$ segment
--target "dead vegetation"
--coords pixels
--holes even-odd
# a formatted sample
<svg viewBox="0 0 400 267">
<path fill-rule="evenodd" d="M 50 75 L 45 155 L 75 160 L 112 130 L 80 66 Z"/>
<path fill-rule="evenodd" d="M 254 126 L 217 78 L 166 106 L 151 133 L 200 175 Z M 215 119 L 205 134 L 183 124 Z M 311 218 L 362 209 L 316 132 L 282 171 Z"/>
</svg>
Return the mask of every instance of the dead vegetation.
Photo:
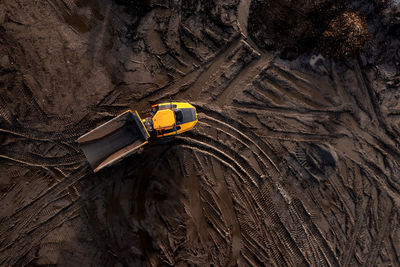
<svg viewBox="0 0 400 267">
<path fill-rule="evenodd" d="M 356 53 L 364 46 L 368 39 L 369 35 L 366 20 L 365 18 L 352 11 L 345 11 L 333 19 L 330 23 L 327 30 L 323 32 L 320 43 L 319 49 L 327 54 L 337 58 L 354 55 Z"/>
<path fill-rule="evenodd" d="M 338 57 L 348 56 L 353 54 L 360 50 L 368 39 L 368 31 L 365 18 L 352 11 L 346 10 L 343 1 L 321 0 L 308 1 L 302 0 L 292 1 L 288 0 L 280 1 L 265 0 L 252 3 L 249 20 L 249 31 L 259 46 L 268 50 L 280 50 L 282 58 L 293 58 L 304 52 L 308 52 L 316 49 L 331 56 Z"/>
<path fill-rule="evenodd" d="M 339 9 L 335 1 L 329 0 L 324 0 L 306 1 L 302 0 L 292 1 L 288 0 L 278 1 L 267 0 L 265 1 L 257 1 L 253 2 L 250 8 L 249 23 L 249 32 L 259 46 L 266 49 L 276 49 L 282 51 L 283 57 L 292 57 L 309 50 L 315 46 L 315 41 L 325 30 L 328 26 L 331 19 L 337 15 Z"/>
</svg>

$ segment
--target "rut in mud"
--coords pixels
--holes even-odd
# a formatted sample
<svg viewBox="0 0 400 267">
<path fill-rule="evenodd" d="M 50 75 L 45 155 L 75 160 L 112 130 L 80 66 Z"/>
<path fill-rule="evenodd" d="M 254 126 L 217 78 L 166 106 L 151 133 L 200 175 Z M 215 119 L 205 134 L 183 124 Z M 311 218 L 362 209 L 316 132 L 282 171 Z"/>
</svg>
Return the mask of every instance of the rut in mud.
<svg viewBox="0 0 400 267">
<path fill-rule="evenodd" d="M 0 8 L 0 266 L 149 266 L 189 264 L 193 265 L 238 266 L 386 266 L 399 264 L 400 147 L 399 60 L 397 21 L 395 6 L 380 11 L 367 1 L 355 1 L 354 8 L 364 12 L 376 37 L 370 45 L 355 58 L 333 60 L 321 55 L 303 54 L 291 61 L 283 60 L 277 52 L 261 50 L 247 32 L 250 1 L 144 1 L 142 13 L 121 5 L 132 2 L 103 0 L 85 1 L 72 0 L 42 1 L 34 6 L 29 0 L 5 0 Z M 149 105 L 171 99 L 191 101 L 197 108 L 200 121 L 194 130 L 170 140 L 159 140 L 148 145 L 142 152 L 96 174 L 90 168 L 76 141 L 80 135 L 129 108 L 145 112 Z"/>
</svg>

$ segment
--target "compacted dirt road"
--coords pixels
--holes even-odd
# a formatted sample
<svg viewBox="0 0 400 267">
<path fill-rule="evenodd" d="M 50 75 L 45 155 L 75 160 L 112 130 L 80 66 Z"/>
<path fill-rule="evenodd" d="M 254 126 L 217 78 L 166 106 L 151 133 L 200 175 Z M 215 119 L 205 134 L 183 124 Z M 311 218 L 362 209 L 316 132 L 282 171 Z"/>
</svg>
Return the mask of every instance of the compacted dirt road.
<svg viewBox="0 0 400 267">
<path fill-rule="evenodd" d="M 360 54 L 350 58 L 333 60 L 313 52 L 302 54 L 294 59 L 284 61 L 278 52 L 261 50 L 247 32 L 250 1 L 243 0 L 207 1 L 149 1 L 141 3 L 105 0 L 82 1 L 78 0 L 2 0 L 0 4 L 0 266 L 155 266 L 164 265 L 233 266 L 395 266 L 400 264 L 400 155 L 399 20 L 394 17 L 400 14 L 395 1 L 376 11 L 377 1 L 353 1 L 353 8 L 367 16 L 372 40 Z M 168 141 L 160 140 L 148 145 L 142 152 L 96 174 L 92 172 L 76 141 L 80 135 L 129 108 L 144 112 L 153 104 L 170 99 L 190 101 L 197 107 L 199 122 L 194 130 Z"/>
</svg>

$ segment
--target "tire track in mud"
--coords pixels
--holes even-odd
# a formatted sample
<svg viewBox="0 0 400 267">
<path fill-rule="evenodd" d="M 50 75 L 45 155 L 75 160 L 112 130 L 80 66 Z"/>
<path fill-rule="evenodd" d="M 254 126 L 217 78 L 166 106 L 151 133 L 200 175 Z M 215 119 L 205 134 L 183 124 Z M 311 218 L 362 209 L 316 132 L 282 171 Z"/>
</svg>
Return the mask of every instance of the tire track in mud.
<svg viewBox="0 0 400 267">
<path fill-rule="evenodd" d="M 136 100 L 141 101 L 150 98 L 149 102 L 154 103 L 160 99 L 166 99 L 180 93 L 182 98 L 186 99 L 192 94 L 184 91 L 189 90 L 197 95 L 198 90 L 191 90 L 198 84 L 197 79 L 202 80 L 201 76 L 207 75 L 210 65 L 215 66 L 215 62 L 220 66 L 218 58 L 225 59 L 220 55 L 224 55 L 227 49 L 231 50 L 240 38 L 240 34 L 232 28 L 232 25 L 224 23 L 218 23 L 214 20 L 207 17 L 211 14 L 206 13 L 206 17 L 201 20 L 204 24 L 204 28 L 200 30 L 193 28 L 193 23 L 197 23 L 196 19 L 192 16 L 187 17 L 185 14 L 188 10 L 181 10 L 181 6 L 174 3 L 170 3 L 169 8 L 161 7 L 156 5 L 153 11 L 152 16 L 154 21 L 158 22 L 157 27 L 162 29 L 155 30 L 155 25 L 150 25 L 144 41 L 146 48 L 157 60 L 161 69 L 165 70 L 164 73 L 168 73 L 169 81 L 162 85 L 147 89 Z M 221 7 L 228 8 L 228 4 Z"/>
<path fill-rule="evenodd" d="M 293 208 L 291 209 L 298 218 L 299 223 L 300 222 L 306 236 L 301 239 L 303 243 L 305 239 L 310 241 L 309 245 L 313 248 L 311 250 L 314 255 L 313 256 L 316 260 L 310 260 L 309 263 L 311 266 L 317 262 L 317 266 L 337 266 L 339 265 L 335 255 L 318 228 L 315 225 L 300 200 L 297 199 L 293 201 Z M 310 251 L 306 247 L 304 253 Z M 321 259 L 321 255 L 323 256 Z"/>
<path fill-rule="evenodd" d="M 219 165 L 217 161 L 210 160 L 209 163 L 202 164 L 197 153 L 193 152 L 196 159 L 197 166 L 195 168 L 200 172 L 200 165 L 203 170 L 207 170 L 211 166 L 213 177 L 214 175 L 215 180 L 219 185 L 215 190 L 212 184 L 208 184 L 207 188 L 202 190 L 208 191 L 207 189 L 215 193 L 214 199 L 217 204 L 218 200 L 222 202 L 219 207 L 219 209 L 225 219 L 226 224 L 232 225 L 232 228 L 228 227 L 227 231 L 231 231 L 232 233 L 230 237 L 231 247 L 230 251 L 231 255 L 228 256 L 224 264 L 225 265 L 230 264 L 234 264 L 238 259 L 242 246 L 239 221 L 238 221 L 234 207 L 230 188 L 228 188 L 223 168 Z M 203 173 L 202 178 L 204 180 L 209 180 Z"/>
<path fill-rule="evenodd" d="M 221 152 L 219 151 L 210 152 L 214 149 L 200 142 L 200 146 L 198 147 L 193 143 L 189 142 L 190 146 L 183 145 L 183 147 L 192 150 L 194 149 L 200 153 L 214 157 L 223 164 L 227 166 L 237 173 L 241 180 L 228 182 L 233 198 L 236 209 L 241 206 L 240 210 L 248 212 L 248 207 L 252 207 L 251 209 L 257 214 L 256 210 L 265 210 L 265 207 L 261 207 L 258 205 L 266 205 L 269 207 L 267 211 L 264 211 L 265 216 L 272 216 L 272 220 L 275 225 L 279 225 L 270 230 L 271 234 L 267 232 L 259 233 L 255 233 L 254 226 L 258 226 L 262 225 L 259 215 L 254 218 L 259 221 L 252 226 L 247 226 L 249 218 L 248 219 L 249 213 L 244 217 L 242 216 L 238 217 L 241 230 L 241 234 L 243 238 L 248 238 L 246 243 L 255 249 L 255 250 L 247 252 L 247 260 L 250 264 L 254 261 L 249 258 L 250 254 L 257 258 L 264 248 L 266 246 L 275 251 L 271 257 L 276 259 L 280 259 L 277 264 L 286 264 L 283 259 L 278 256 L 285 251 L 294 251 L 292 256 L 291 256 L 294 262 L 304 262 L 301 254 L 298 250 L 296 245 L 288 234 L 285 227 L 281 223 L 274 210 L 274 205 L 270 201 L 266 203 L 265 199 L 261 202 L 254 201 L 260 193 L 255 189 L 243 188 L 242 182 L 244 178 L 243 175 L 249 176 L 249 174 L 242 170 L 240 166 L 236 166 L 234 159 L 233 163 L 230 158 L 225 159 L 221 158 L 217 155 Z M 256 240 L 264 235 L 263 242 L 267 242 L 267 240 L 273 240 L 272 237 L 266 237 L 278 230 L 278 236 L 282 241 L 284 246 L 289 246 L 289 247 L 280 252 L 276 251 L 277 247 L 272 247 L 272 245 L 263 245 Z M 241 252 L 242 257 L 246 253 L 249 248 L 245 246 Z M 255 260 L 260 264 L 265 261 L 261 260 Z M 242 190 L 249 192 L 244 196 Z M 255 246 L 249 244 L 260 244 Z M 254 237 L 255 240 L 251 241 Z M 266 257 L 265 260 L 270 257 Z"/>
<path fill-rule="evenodd" d="M 329 114 L 333 115 L 345 113 L 350 113 L 350 110 L 345 109 L 342 107 L 327 109 L 314 109 L 302 108 L 280 107 L 276 107 L 264 106 L 257 103 L 242 101 L 234 99 L 232 103 L 232 106 L 239 111 L 250 113 L 250 112 L 262 114 L 266 111 L 273 113 L 283 114 L 284 113 L 288 115 L 305 114 L 327 115 Z"/>
<path fill-rule="evenodd" d="M 389 237 L 389 230 L 391 217 L 393 216 L 392 209 L 392 205 L 385 205 L 385 207 L 383 211 L 383 217 L 381 218 L 377 218 L 378 223 L 377 227 L 377 231 L 376 235 L 370 245 L 370 248 L 367 254 L 367 259 L 363 265 L 364 266 L 373 266 L 375 265 L 384 240 Z"/>
<path fill-rule="evenodd" d="M 386 135 L 390 137 L 390 140 L 399 140 L 395 133 L 389 129 L 386 121 L 382 115 L 381 110 L 376 104 L 378 102 L 376 94 L 368 82 L 366 75 L 362 72 L 360 67 L 361 59 L 357 58 L 358 59 L 354 62 L 355 68 L 355 74 L 359 84 L 361 88 L 367 95 L 366 99 L 368 108 L 372 110 L 369 114 L 373 117 L 373 120 L 377 120 L 381 129 L 383 129 Z"/>
<path fill-rule="evenodd" d="M 72 202 L 78 201 L 82 204 L 78 211 L 78 215 L 80 219 L 84 221 L 85 224 L 89 226 L 89 236 L 93 239 L 96 244 L 98 250 L 101 251 L 102 255 L 105 259 L 105 264 L 111 264 L 116 257 L 121 263 L 123 261 L 125 265 L 128 260 L 124 261 L 120 251 L 113 250 L 110 244 L 110 239 L 104 229 L 98 218 L 94 204 L 90 201 L 98 195 L 103 194 L 106 190 L 106 188 L 111 186 L 113 182 L 112 180 L 107 180 L 95 184 L 91 186 L 79 183 L 75 184 L 68 188 L 68 193 L 70 197 Z"/>
<path fill-rule="evenodd" d="M 0 235 L 5 237 L 0 244 L 0 252 L 10 247 L 14 247 L 14 241 L 20 239 L 28 229 L 27 228 L 32 222 L 35 223 L 34 217 L 39 215 L 44 208 L 51 203 L 61 198 L 65 197 L 68 188 L 76 183 L 80 180 L 86 178 L 91 171 L 88 166 L 84 168 L 81 168 L 75 173 L 69 177 L 51 187 L 35 199 L 16 211 L 8 217 L 2 219 L 0 230 Z"/>
<path fill-rule="evenodd" d="M 17 162 L 21 164 L 33 167 L 37 167 L 46 169 L 51 168 L 57 168 L 60 172 L 64 174 L 64 171 L 59 168 L 74 168 L 86 161 L 85 157 L 79 148 L 75 141 L 80 135 L 89 129 L 93 128 L 97 124 L 99 124 L 98 120 L 92 120 L 86 121 L 88 116 L 84 116 L 81 120 L 74 120 L 78 122 L 72 127 L 66 127 L 66 125 L 71 124 L 71 121 L 62 120 L 60 117 L 59 122 L 65 129 L 58 132 L 41 131 L 36 129 L 32 129 L 28 126 L 24 127 L 14 127 L 7 125 L 0 125 L 0 134 L 4 134 L 4 136 L 17 137 L 19 138 L 11 145 L 5 145 L 0 153 L 0 157 L 12 161 Z M 28 151 L 24 152 L 20 150 L 15 150 L 16 144 L 22 144 L 20 146 L 30 140 L 41 142 L 41 145 L 57 146 L 59 148 L 64 152 L 64 156 L 54 156 L 46 157 L 41 154 Z"/>
<path fill-rule="evenodd" d="M 254 148 L 258 147 L 259 149 L 259 144 L 264 142 L 257 142 L 257 144 L 252 140 L 248 137 L 231 126 L 227 122 L 218 123 L 219 121 L 211 117 L 206 116 L 202 113 L 200 113 L 200 119 L 206 123 L 213 122 L 213 128 L 217 127 L 218 130 L 225 133 L 228 132 L 235 132 L 231 135 L 231 138 L 240 137 L 248 140 L 239 142 L 248 142 L 247 147 L 249 146 L 249 142 L 253 147 L 253 153 L 257 154 L 259 163 L 264 165 L 264 168 L 273 168 L 270 162 L 270 157 L 266 156 L 265 152 L 260 149 L 262 152 L 258 151 L 254 153 Z M 312 236 L 318 238 L 313 242 L 320 245 L 317 246 L 322 249 L 320 253 L 323 253 L 323 257 L 326 258 L 330 265 L 335 265 L 335 258 L 332 254 L 331 250 L 325 243 L 323 237 L 321 240 L 319 231 L 315 230 L 315 225 L 311 222 L 306 223 L 304 220 L 308 214 L 306 214 L 305 210 L 299 210 L 305 215 L 299 215 L 298 210 L 296 213 L 299 220 L 303 220 L 305 222 L 301 225 L 307 225 L 313 232 Z M 242 163 L 245 159 L 235 157 L 234 161 L 241 162 L 238 166 L 239 168 L 243 168 Z M 213 142 L 211 138 L 206 139 L 200 142 L 200 146 L 204 145 L 204 141 L 208 144 Z M 277 212 L 272 208 L 272 210 L 267 211 L 266 214 L 275 213 Z M 255 202 L 257 203 L 264 203 L 269 201 L 264 200 L 266 199 L 261 200 Z M 221 125 L 228 126 L 222 130 L 218 128 L 218 126 L 221 127 Z M 252 176 L 254 175 L 259 176 L 259 174 L 255 173 L 248 173 Z M 298 249 L 295 243 L 290 247 Z M 220 147 L 218 150 L 219 151 L 228 149 Z M 236 152 L 231 151 L 228 155 L 231 155 Z M 274 258 L 277 259 L 280 258 L 275 254 Z M 290 236 L 283 239 L 289 240 Z M 284 264 L 282 258 L 280 264 Z M 269 205 L 273 208 L 273 203 Z M 273 173 L 277 174 L 275 169 Z M 212 146 L 218 145 L 213 143 Z M 190 139 L 194 137 L 190 135 Z M 236 126 L 239 123 L 235 122 Z M 253 196 L 256 193 L 252 192 Z M 267 240 L 272 240 L 271 237 Z M 248 166 L 247 168 L 253 168 Z M 257 183 L 251 183 L 254 185 Z M 282 251 L 278 253 L 283 253 Z M 229 119 L 224 119 L 227 120 L 229 121 Z M 285 227 L 281 225 L 281 227 Z"/>
<path fill-rule="evenodd" d="M 292 75 L 289 75 L 285 72 L 275 66 L 274 66 L 264 71 L 261 75 L 262 78 L 260 82 L 262 84 L 262 88 L 266 88 L 265 92 L 266 91 L 272 91 L 272 95 L 278 95 L 285 99 L 285 98 L 290 102 L 296 103 L 298 106 L 300 102 L 304 107 L 309 107 L 314 109 L 318 109 L 324 106 L 323 104 L 327 104 L 319 94 L 313 92 L 319 92 L 314 89 L 307 86 L 303 86 L 299 88 L 298 84 L 302 81 Z"/>
<path fill-rule="evenodd" d="M 210 59 L 204 62 L 200 65 L 195 67 L 185 75 L 177 82 L 172 84 L 168 84 L 160 87 L 154 90 L 148 91 L 139 98 L 138 99 L 139 102 L 148 98 L 151 103 L 155 103 L 161 99 L 167 99 L 171 97 L 175 96 L 179 94 L 179 98 L 185 99 L 191 94 L 185 91 L 189 90 L 195 92 L 199 92 L 195 94 L 200 94 L 201 90 L 197 86 L 203 86 L 205 81 L 207 81 L 222 64 L 226 54 L 229 54 L 236 47 L 239 41 L 239 37 L 234 37 L 232 41 L 225 45 L 229 49 L 222 49 L 216 52 L 215 58 Z"/>
<path fill-rule="evenodd" d="M 242 36 L 238 35 L 233 37 L 231 41 L 218 51 L 212 60 L 207 61 L 186 75 L 178 82 L 168 86 L 159 88 L 156 92 L 147 95 L 152 97 L 148 100 L 153 103 L 176 95 L 179 99 L 190 99 L 209 98 L 213 101 L 219 101 L 215 99 L 222 99 L 226 100 L 226 96 L 232 94 L 235 89 L 240 86 L 237 83 L 240 79 L 245 81 L 239 84 L 246 83 L 260 71 L 265 66 L 269 64 L 271 56 L 267 54 L 261 55 L 258 51 L 251 46 Z"/>
<path fill-rule="evenodd" d="M 324 254 L 327 260 L 330 264 L 328 265 L 333 265 L 337 264 L 335 257 L 332 253 L 331 248 L 327 246 L 325 240 L 320 237 L 320 233 L 315 227 L 310 219 L 308 223 L 304 222 L 304 218 L 308 218 L 308 214 L 304 209 L 301 216 L 298 211 L 295 213 L 301 222 L 303 219 L 302 225 L 307 225 L 308 228 L 313 229 L 313 236 L 319 238 L 319 241 L 315 241 L 314 243 L 319 244 L 319 248 L 323 248 Z M 272 169 L 272 173 L 271 178 L 277 182 L 278 187 L 280 186 L 279 183 L 274 177 L 280 177 L 281 175 L 276 172 L 273 168 L 271 168 L 271 164 L 267 164 L 268 161 L 270 161 L 270 156 L 267 156 L 263 149 L 260 149 L 260 145 L 265 144 L 258 136 L 254 136 L 254 138 L 247 137 L 248 141 L 254 145 L 251 149 L 253 153 L 258 154 L 258 156 L 262 155 L 265 157 L 259 158 L 259 164 L 263 164 L 264 168 Z M 220 125 L 218 124 L 225 124 L 226 127 L 232 131 L 234 128 L 233 132 L 238 126 L 238 121 L 230 121 L 226 118 L 217 113 L 221 117 L 223 121 L 227 121 L 228 123 L 223 122 L 219 121 L 214 118 L 210 117 L 204 115 L 204 113 L 200 113 L 200 117 L 201 121 L 205 121 L 207 124 L 210 120 L 214 122 L 212 127 L 217 129 Z M 211 113 L 206 109 L 200 107 L 199 111 L 207 113 Z M 277 153 L 281 156 L 287 153 L 281 150 Z M 230 132 L 224 126 L 223 132 Z M 216 112 L 212 112 L 214 117 L 219 117 L 215 116 Z M 272 148 L 268 148 L 270 152 L 267 154 L 271 154 L 271 149 Z M 261 152 L 253 148 L 257 147 Z M 242 126 L 245 132 L 246 127 Z M 235 124 L 235 127 L 230 126 Z M 242 137 L 245 136 L 242 132 Z M 281 164 L 284 166 L 286 164 Z M 256 150 L 257 152 L 253 151 Z M 293 210 L 293 208 L 290 209 Z"/>
<path fill-rule="evenodd" d="M 7 256 L 0 258 L 0 264 L 14 265 L 17 260 L 16 258 L 22 258 L 21 255 L 24 255 L 25 252 L 29 252 L 34 246 L 41 242 L 43 237 L 66 221 L 74 219 L 77 215 L 76 213 L 80 207 L 80 203 L 76 202 L 69 204 L 53 215 L 49 218 L 28 230 L 23 231 L 19 230 L 19 233 L 24 233 L 18 237 L 11 240 L 1 241 L 1 247 L 2 245 L 1 252 L 5 255 L 13 255 L 13 257 Z M 13 232 L 9 234 L 13 235 Z M 4 244 L 2 243 L 7 242 Z"/>
<path fill-rule="evenodd" d="M 10 134 L 28 139 L 42 141 L 54 142 L 59 141 L 59 142 L 63 141 L 71 143 L 78 138 L 81 134 L 90 129 L 100 122 L 97 120 L 88 120 L 89 115 L 85 115 L 81 120 L 77 121 L 73 127 L 68 127 L 67 129 L 56 132 L 51 132 L 41 131 L 34 128 L 22 127 L 23 126 L 17 127 L 12 127 L 5 125 L 1 125 L 0 132 Z M 68 122 L 66 123 L 60 119 L 64 126 L 65 124 L 69 124 Z M 103 117 L 101 120 L 105 120 Z"/>
<path fill-rule="evenodd" d="M 11 235 L 0 241 L 0 250 L 14 256 L 9 259 L 0 256 L 0 264 L 26 264 L 36 255 L 19 233 L 29 233 L 32 246 L 64 220 L 73 219 L 79 216 L 90 229 L 105 265 L 116 264 L 130 265 L 137 256 L 142 264 L 157 265 L 163 263 L 174 265 L 184 258 L 200 265 L 207 261 L 219 265 L 332 266 L 351 265 L 362 253 L 361 241 L 365 224 L 377 224 L 377 232 L 371 231 L 372 242 L 365 241 L 364 249 L 368 254 L 362 262 L 367 266 L 377 265 L 382 248 L 392 227 L 398 186 L 395 173 L 390 169 L 397 165 L 385 161 L 399 158 L 398 148 L 390 148 L 396 139 L 375 101 L 379 99 L 358 64 L 350 79 L 356 77 L 361 90 L 357 92 L 342 82 L 348 77 L 333 70 L 319 83 L 318 78 L 290 69 L 267 53 L 262 53 L 246 36 L 247 0 L 241 0 L 239 7 L 233 7 L 237 15 L 239 32 L 229 31 L 216 19 L 203 20 L 192 14 L 187 15 L 180 7 L 181 1 L 164 6 L 158 3 L 145 23 L 150 28 L 140 37 L 147 55 L 154 58 L 158 69 L 151 69 L 155 81 L 160 74 L 166 78 L 151 84 L 133 97 L 129 95 L 135 86 L 130 84 L 122 93 L 117 87 L 107 95 L 83 118 L 56 122 L 69 125 L 57 134 L 16 126 L 13 115 L 0 98 L 0 115 L 8 122 L 0 126 L 0 134 L 28 140 L 35 140 L 59 145 L 68 155 L 51 159 L 32 153 L 15 154 L 11 149 L 3 150 L 0 156 L 35 169 L 39 167 L 64 175 L 57 182 L 7 218 L 1 218 L 0 236 Z M 159 241 L 150 239 L 152 225 L 143 225 L 143 217 L 155 206 L 147 207 L 145 190 L 149 183 L 144 179 L 140 182 L 133 217 L 140 217 L 138 238 L 130 241 L 141 244 L 143 255 L 133 250 L 118 251 L 119 243 L 115 241 L 126 230 L 130 235 L 134 228 L 113 201 L 109 207 L 117 209 L 106 216 L 106 224 L 102 225 L 94 203 L 88 203 L 91 195 L 101 194 L 108 183 L 101 181 L 102 186 L 95 187 L 88 181 L 91 176 L 82 165 L 82 155 L 74 142 L 77 137 L 101 121 L 125 108 L 125 103 L 136 99 L 139 108 L 172 97 L 179 99 L 198 101 L 199 123 L 193 131 L 178 137 L 174 144 L 184 149 L 184 155 L 168 159 L 164 167 L 173 171 L 180 165 L 179 175 L 189 176 L 192 182 L 198 181 L 188 192 L 202 192 L 189 201 L 202 203 L 196 209 L 204 209 L 202 216 L 194 218 L 200 227 L 211 227 L 210 232 L 201 237 L 211 245 L 193 252 L 181 226 L 172 229 L 167 215 L 161 219 L 169 238 Z M 350 154 L 338 153 L 339 175 L 322 174 L 320 180 L 313 175 L 306 148 L 326 144 Z M 46 117 L 39 102 L 34 99 L 34 93 L 23 80 L 19 82 L 24 99 L 37 120 Z M 377 199 L 369 190 L 376 187 L 387 192 L 394 204 L 377 213 L 372 206 Z M 364 135 L 371 128 L 361 127 L 354 129 L 359 123 L 358 110 L 367 113 L 367 119 L 377 120 L 383 130 Z M 77 14 L 77 0 L 58 0 L 56 6 L 64 5 L 70 15 Z M 116 31 L 122 36 L 130 25 L 118 17 L 118 9 L 114 9 Z M 69 198 L 62 210 L 54 209 L 54 204 Z M 377 162 L 361 152 L 377 154 Z M 122 163 L 121 169 L 126 167 L 134 173 L 129 163 Z M 112 196 L 116 198 L 121 189 L 113 189 Z M 227 196 L 223 200 L 218 190 L 223 190 Z M 12 191 L 24 192 L 16 184 Z M 223 202 L 231 202 L 228 213 Z M 181 254 L 176 253 L 184 246 L 188 250 Z M 122 215 L 121 226 L 114 219 Z M 344 116 L 351 116 L 354 121 L 347 121 Z M 273 122 L 273 126 L 265 119 L 269 116 Z M 17 261 L 18 255 L 29 255 Z M 195 216 L 186 211 L 185 217 Z M 379 207 L 386 207 L 383 200 Z M 236 222 L 228 221 L 232 216 Z M 230 2 L 222 5 L 235 5 Z M 328 204 L 322 206 L 324 199 Z"/>
<path fill-rule="evenodd" d="M 275 155 L 270 147 L 258 137 L 251 132 L 244 133 L 247 131 L 248 127 L 247 127 L 236 120 L 228 118 L 224 116 L 220 113 L 204 106 L 197 106 L 197 109 L 202 113 L 198 114 L 204 119 L 214 124 L 218 127 L 224 127 L 227 132 L 233 132 L 233 134 L 239 141 L 243 139 L 245 140 L 244 143 L 246 143 L 249 149 L 254 146 L 258 149 L 256 150 L 259 151 L 275 169 L 276 171 L 280 171 L 275 163 L 279 160 Z M 265 167 L 270 164 L 264 163 Z"/>
<path fill-rule="evenodd" d="M 0 158 L 4 159 L 35 168 L 39 167 L 45 169 L 53 168 L 58 170 L 65 176 L 65 170 L 61 170 L 60 167 L 64 169 L 77 166 L 84 161 L 84 157 L 77 146 L 74 142 L 78 136 L 92 126 L 90 122 L 82 127 L 81 123 L 86 117 L 78 121 L 73 115 L 72 121 L 68 121 L 58 116 L 54 116 L 50 119 L 38 103 L 32 91 L 25 82 L 18 72 L 14 82 L 16 88 L 23 100 L 25 109 L 31 111 L 25 120 L 18 119 L 21 122 L 14 122 L 15 119 L 4 113 L 5 119 L 8 119 L 8 123 L 2 123 L 0 126 L 0 134 L 9 139 L 15 139 L 10 145 L 4 145 L 0 153 Z M 24 146 L 26 147 L 27 141 L 36 141 L 31 143 L 37 148 L 42 147 L 56 146 L 63 151 L 64 156 L 51 156 L 51 152 L 49 157 L 42 156 L 49 151 L 38 152 L 30 151 L 25 151 Z M 1 101 L 4 110 L 9 111 L 13 109 L 14 99 L 7 102 Z M 54 126 L 49 127 L 49 121 L 55 122 L 57 126 L 63 128 L 57 132 L 54 132 Z M 40 124 L 33 122 L 31 116 L 39 120 Z M 70 125 L 77 122 L 72 128 L 65 125 Z M 37 130 L 37 128 L 43 128 L 47 130 Z M 5 91 L 5 95 L 9 95 L 9 92 Z"/>
<path fill-rule="evenodd" d="M 344 249 L 344 253 L 341 257 L 340 264 L 341 262 L 341 266 L 345 266 L 343 267 L 349 266 L 351 258 L 352 257 L 354 256 L 354 247 L 359 236 L 361 228 L 364 224 L 364 219 L 368 202 L 369 201 L 365 198 L 361 201 L 361 205 L 360 209 L 357 209 L 357 216 L 355 219 L 351 237 L 347 242 Z"/>
<path fill-rule="evenodd" d="M 41 156 L 41 155 L 30 153 L 23 154 L 19 153 L 15 153 L 14 151 L 5 149 L 1 152 L 5 154 L 0 154 L 0 158 L 8 159 L 9 160 L 18 162 L 29 166 L 36 167 L 52 167 L 70 165 L 78 165 L 85 162 L 85 158 L 82 154 L 65 156 L 66 157 L 56 157 L 46 158 Z"/>
<path fill-rule="evenodd" d="M 10 125 L 14 125 L 18 124 L 8 108 L 7 107 L 6 100 L 4 100 L 4 97 L 0 96 L 0 114 L 1 118 L 2 118 Z"/>
<path fill-rule="evenodd" d="M 7 252 L 3 247 L 2 251 L 3 256 L 0 256 L 0 264 L 7 266 L 16 266 L 14 265 L 22 266 L 29 263 L 35 256 L 32 254 L 28 260 L 27 256 L 32 250 L 32 248 L 38 245 L 46 235 L 67 221 L 72 220 L 78 215 L 76 213 L 80 207 L 80 203 L 76 202 L 72 203 L 64 208 L 59 212 L 42 224 L 38 226 L 33 230 L 22 237 L 18 239 L 12 241 L 13 245 L 6 248 Z M 21 260 L 25 262 L 25 264 L 21 263 Z M 12 255 L 11 257 L 8 255 Z"/>
<path fill-rule="evenodd" d="M 218 157 L 215 153 L 210 152 L 211 149 L 207 149 L 203 150 L 203 148 L 195 148 L 192 146 L 183 144 L 182 147 L 194 152 L 195 153 L 199 153 L 203 155 L 210 156 L 215 158 L 221 163 L 229 168 L 234 172 L 237 177 L 241 177 L 243 171 L 238 170 L 236 166 L 232 165 L 232 163 L 228 161 L 226 161 L 222 158 Z M 241 183 L 234 180 L 233 179 L 230 183 L 228 182 L 231 194 L 233 195 L 234 204 L 239 205 L 244 211 L 245 209 L 243 205 L 243 204 L 239 202 L 235 202 L 235 196 L 242 200 L 247 199 L 246 197 L 242 196 L 237 196 L 243 194 L 239 188 L 241 188 Z M 238 226 L 241 227 L 243 226 Z"/>
<path fill-rule="evenodd" d="M 238 35 L 232 39 L 232 40 L 216 53 L 215 57 L 208 61 L 204 62 L 201 66 L 188 74 L 180 80 L 177 84 L 173 84 L 171 88 L 162 88 L 162 94 L 155 95 L 151 93 L 151 102 L 155 103 L 161 99 L 164 99 L 175 95 L 179 95 L 178 98 L 185 99 L 189 98 L 193 99 L 197 99 L 203 90 L 205 85 L 206 85 L 211 81 L 213 81 L 220 76 L 224 69 L 223 65 L 225 60 L 228 55 L 233 56 L 235 55 L 241 44 L 241 40 Z M 186 82 L 186 79 L 189 79 L 189 82 Z M 181 81 L 185 82 L 181 85 Z"/>
<path fill-rule="evenodd" d="M 243 87 L 244 88 L 254 80 L 259 74 L 263 69 L 268 68 L 272 60 L 272 55 L 267 53 L 262 53 L 262 54 L 249 45 L 253 49 L 252 54 L 254 54 L 255 59 L 246 64 L 229 83 L 223 91 L 216 96 L 214 96 L 215 102 L 219 103 L 219 105 L 223 106 L 231 102 L 239 88 Z"/>
<path fill-rule="evenodd" d="M 30 251 L 39 244 L 46 235 L 66 222 L 77 218 L 84 219 L 88 217 L 84 215 L 88 213 L 86 203 L 99 194 L 103 192 L 106 186 L 110 181 L 91 184 L 85 183 L 91 171 L 90 167 L 85 166 L 44 192 L 39 197 L 18 210 L 8 218 L 1 221 L 0 234 L 6 237 L 0 240 L 0 250 L 3 254 L 16 255 L 12 258 L 8 257 L 0 258 L 0 264 L 4 263 L 9 265 L 18 264 L 22 260 L 28 263 L 34 259 L 35 255 L 30 255 Z M 107 246 L 103 237 L 98 243 L 104 254 L 107 255 Z M 100 231 L 92 231 L 91 234 L 95 236 L 100 235 Z"/>
<path fill-rule="evenodd" d="M 200 90 L 197 90 L 198 93 L 196 94 L 200 95 Z M 324 111 L 320 111 L 324 113 L 325 113 L 325 109 Z M 154 101 L 157 99 L 152 100 Z M 195 98 L 197 98 L 196 96 Z M 293 136 L 295 136 L 294 134 Z M 179 91 L 178 92 L 179 94 Z M 158 99 L 159 99 L 159 98 L 158 97 Z M 237 133 L 236 132 L 236 134 L 237 134 Z M 289 138 L 290 138 L 290 137 L 289 136 Z M 323 140 L 323 137 L 322 138 Z"/>
</svg>

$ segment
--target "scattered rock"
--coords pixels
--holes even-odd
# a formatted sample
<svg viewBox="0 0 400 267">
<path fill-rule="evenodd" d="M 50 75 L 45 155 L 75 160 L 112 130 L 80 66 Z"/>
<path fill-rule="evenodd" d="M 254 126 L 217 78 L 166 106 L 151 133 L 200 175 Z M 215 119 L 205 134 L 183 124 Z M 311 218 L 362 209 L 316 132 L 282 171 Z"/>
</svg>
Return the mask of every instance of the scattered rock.
<svg viewBox="0 0 400 267">
<path fill-rule="evenodd" d="M 4 56 L 0 57 L 0 67 L 4 69 L 8 69 L 10 66 L 10 60 L 8 56 L 9 55 L 2 55 Z"/>
</svg>

